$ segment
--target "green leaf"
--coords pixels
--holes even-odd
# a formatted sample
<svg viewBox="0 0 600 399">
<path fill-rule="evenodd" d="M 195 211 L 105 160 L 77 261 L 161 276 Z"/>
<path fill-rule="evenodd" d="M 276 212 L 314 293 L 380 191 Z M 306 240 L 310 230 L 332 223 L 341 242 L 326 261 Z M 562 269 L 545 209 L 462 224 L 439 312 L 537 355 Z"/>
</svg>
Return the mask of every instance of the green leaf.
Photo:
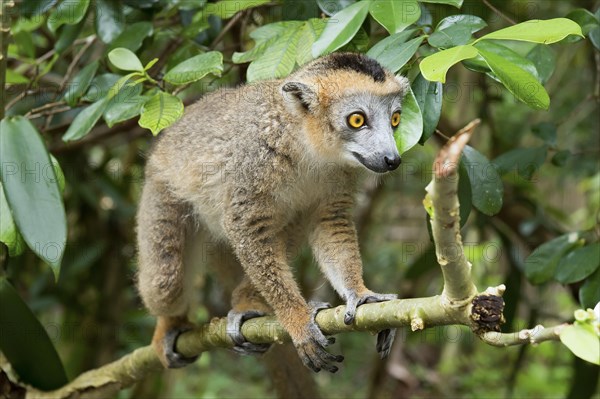
<svg viewBox="0 0 600 399">
<path fill-rule="evenodd" d="M 560 341 L 574 354 L 580 358 L 594 364 L 600 365 L 600 340 L 591 325 L 576 323 L 564 328 L 560 334 Z"/>
<path fill-rule="evenodd" d="M 112 50 L 120 47 L 128 49 L 134 52 L 138 50 L 141 47 L 144 40 L 145 39 L 153 34 L 153 28 L 152 23 L 145 21 L 137 22 L 126 26 L 123 31 L 110 45 L 109 50 Z"/>
<path fill-rule="evenodd" d="M 144 68 L 141 62 L 134 52 L 128 49 L 124 48 L 116 48 L 108 53 L 108 57 L 111 63 L 116 67 L 122 70 L 128 71 L 132 71 L 143 72 Z"/>
<path fill-rule="evenodd" d="M 256 60 L 251 63 L 247 71 L 247 80 L 251 82 L 259 80 L 285 77 L 294 70 L 296 59 L 296 52 L 300 29 L 291 29 L 282 34 L 272 45 L 270 45 L 266 52 Z"/>
<path fill-rule="evenodd" d="M 299 33 L 299 37 L 296 52 L 296 61 L 298 65 L 302 65 L 314 59 L 312 53 L 312 47 L 315 42 L 321 35 L 327 24 L 327 20 L 319 18 L 311 18 L 304 24 Z"/>
<path fill-rule="evenodd" d="M 510 48 L 506 46 L 493 41 L 486 41 L 479 43 L 475 46 L 478 50 L 481 49 L 493 53 L 502 58 L 507 62 L 515 65 L 529 73 L 537 79 L 535 80 L 539 80 L 538 70 L 532 61 L 527 58 L 522 56 Z M 488 66 L 490 65 L 482 58 L 483 63 Z"/>
<path fill-rule="evenodd" d="M 589 308 L 594 308 L 595 305 L 600 302 L 600 267 L 587 279 L 581 287 L 579 291 L 579 300 L 581 304 L 584 309 Z"/>
<path fill-rule="evenodd" d="M 579 233 L 570 233 L 558 237 L 539 246 L 526 258 L 524 265 L 524 271 L 527 278 L 532 284 L 542 284 L 548 282 L 553 278 L 560 259 L 569 251 L 581 244 Z"/>
<path fill-rule="evenodd" d="M 85 24 L 85 18 L 80 23 L 73 25 L 65 25 L 59 29 L 58 40 L 54 43 L 54 48 L 58 54 L 62 53 L 71 46 L 71 45 L 77 38 L 81 32 Z"/>
<path fill-rule="evenodd" d="M 462 14 L 454 15 L 445 18 L 436 26 L 436 31 L 440 31 L 453 26 L 459 26 L 468 27 L 471 33 L 475 33 L 481 30 L 487 26 L 487 23 L 482 19 L 476 16 L 472 15 Z"/>
<path fill-rule="evenodd" d="M 125 18 L 123 14 L 123 6 L 120 0 L 96 0 L 95 29 L 98 36 L 103 42 L 109 44 L 121 34 L 125 25 Z"/>
<path fill-rule="evenodd" d="M 2 182 L 7 201 L 15 222 L 29 248 L 43 260 L 50 265 L 57 279 L 66 243 L 66 217 L 55 171 L 44 143 L 37 131 L 30 121 L 22 117 L 4 118 L 0 123 L 0 159 L 2 159 Z"/>
<path fill-rule="evenodd" d="M 253 48 L 245 52 L 234 52 L 232 57 L 232 61 L 237 64 L 245 63 L 253 61 L 257 59 L 262 56 L 279 37 L 280 36 L 275 36 L 265 41 L 257 42 Z"/>
<path fill-rule="evenodd" d="M 398 72 L 414 55 L 424 39 L 422 36 L 413 39 L 405 43 L 400 44 L 396 44 L 395 41 L 389 41 L 384 47 L 380 47 L 375 50 L 366 53 L 381 63 L 385 67 L 394 73 Z M 405 32 L 403 32 L 398 35 L 401 35 Z"/>
<path fill-rule="evenodd" d="M 110 73 L 106 73 L 97 76 L 93 79 L 87 92 L 82 98 L 83 101 L 90 102 L 95 102 L 100 99 L 106 96 L 110 90 L 113 86 L 121 77 L 120 75 Z"/>
<path fill-rule="evenodd" d="M 303 26 L 303 23 L 300 21 L 281 21 L 265 25 L 255 30 L 250 33 L 250 37 L 256 41 L 257 43 L 281 36 L 281 35 L 290 30 L 294 30 Z"/>
<path fill-rule="evenodd" d="M 517 148 L 502 154 L 492 161 L 492 164 L 497 168 L 499 175 L 504 175 L 511 171 L 516 169 L 519 175 L 526 180 L 531 180 L 534 174 L 544 163 L 547 157 L 547 146 L 543 144 L 543 146 L 531 148 Z"/>
<path fill-rule="evenodd" d="M 80 22 L 84 17 L 87 11 L 89 4 L 89 0 L 63 0 L 58 6 L 48 17 L 47 25 L 51 32 L 56 32 L 58 28 L 64 24 L 72 25 Z"/>
<path fill-rule="evenodd" d="M 583 36 L 580 26 L 572 20 L 565 18 L 557 18 L 548 20 L 531 20 L 490 33 L 476 40 L 475 43 L 485 40 L 510 40 L 523 41 L 547 44 L 558 42 L 570 35 L 576 35 Z"/>
<path fill-rule="evenodd" d="M 597 50 L 600 50 L 600 27 L 596 27 L 598 28 L 592 29 L 589 33 L 589 38 L 592 43 Z M 596 11 L 595 16 L 598 21 L 600 21 L 600 9 L 599 7 Z"/>
<path fill-rule="evenodd" d="M 572 20 L 578 24 L 582 29 L 582 33 L 587 36 L 592 30 L 597 28 L 600 25 L 598 20 L 594 14 L 587 10 L 582 8 L 578 8 L 573 10 L 567 14 L 566 18 Z"/>
<path fill-rule="evenodd" d="M 470 146 L 466 146 L 463 152 L 462 162 L 465 164 L 471 185 L 472 191 L 472 204 L 481 212 L 489 216 L 493 216 L 501 210 L 503 201 L 503 186 L 502 181 L 495 168 L 487 159 L 487 158 Z"/>
<path fill-rule="evenodd" d="M 419 0 L 420 2 L 429 3 L 440 4 L 444 4 L 453 6 L 457 8 L 461 8 L 463 4 L 463 0 Z"/>
<path fill-rule="evenodd" d="M 16 2 L 20 16 L 28 17 L 36 16 L 44 13 L 54 6 L 58 0 L 38 0 L 36 1 L 22 1 Z"/>
<path fill-rule="evenodd" d="M 88 89 L 95 75 L 99 65 L 98 61 L 96 61 L 86 66 L 74 77 L 73 81 L 68 84 L 66 91 L 63 98 L 69 106 L 74 107 L 82 96 Z"/>
<path fill-rule="evenodd" d="M 327 16 L 331 16 L 352 4 L 356 3 L 356 0 L 316 0 L 318 6 Z"/>
<path fill-rule="evenodd" d="M 371 5 L 369 11 L 372 17 L 383 26 L 385 27 L 390 34 L 399 33 L 420 19 L 421 10 L 416 0 L 374 0 Z"/>
<path fill-rule="evenodd" d="M 68 381 L 61 361 L 45 329 L 13 287 L 5 278 L 0 278 L 0 324 L 2 328 L 2 334 L 0 334 L 0 349 L 18 375 L 24 382 L 42 390 L 53 390 L 65 385 Z"/>
<path fill-rule="evenodd" d="M 368 56 L 374 59 L 378 60 L 383 58 L 387 55 L 386 53 L 395 51 L 397 47 L 405 43 L 416 31 L 416 29 L 409 29 L 411 30 L 406 30 L 399 33 L 393 34 L 385 38 L 374 45 L 367 53 Z"/>
<path fill-rule="evenodd" d="M 29 83 L 29 79 L 26 77 L 10 69 L 6 69 L 6 83 L 9 84 L 25 84 Z"/>
<path fill-rule="evenodd" d="M 561 167 L 565 166 L 568 161 L 571 157 L 572 154 L 571 154 L 569 150 L 561 150 L 563 151 L 559 151 L 552 157 L 551 162 L 554 166 Z"/>
<path fill-rule="evenodd" d="M 312 54 L 314 58 L 330 53 L 346 45 L 356 34 L 365 20 L 367 16 L 371 2 L 366 0 L 362 0 L 342 10 L 334 15 L 328 20 L 327 25 L 319 38 L 312 46 Z"/>
<path fill-rule="evenodd" d="M 467 44 L 471 39 L 471 28 L 467 26 L 453 25 L 444 29 L 435 31 L 428 39 L 428 43 L 432 46 L 438 48 L 448 48 Z"/>
<path fill-rule="evenodd" d="M 423 121 L 422 114 L 412 89 L 410 89 L 406 95 L 402 104 L 402 119 L 400 124 L 395 133 L 396 145 L 401 155 L 418 143 L 423 131 Z"/>
<path fill-rule="evenodd" d="M 464 162 L 460 162 L 459 165 L 458 197 L 459 198 L 460 226 L 463 227 L 467 221 L 470 215 L 472 208 L 472 196 L 473 196 L 467 169 Z"/>
<path fill-rule="evenodd" d="M 564 284 L 571 284 L 583 280 L 594 272 L 600 265 L 600 243 L 594 243 L 574 250 L 562 258 L 558 264 L 555 274 L 555 279 Z"/>
<path fill-rule="evenodd" d="M 2 183 L 0 181 L 0 242 L 4 243 L 8 248 L 10 258 L 22 254 L 26 247 L 26 244 L 18 230 L 13 218 L 6 198 L 2 187 Z"/>
<path fill-rule="evenodd" d="M 222 0 L 215 3 L 209 3 L 206 5 L 205 14 L 208 15 L 216 15 L 223 19 L 228 19 L 232 17 L 239 12 L 243 10 L 260 6 L 271 2 L 271 0 Z"/>
<path fill-rule="evenodd" d="M 155 136 L 162 130 L 170 126 L 178 120 L 183 114 L 184 107 L 183 104 L 179 98 L 170 94 L 161 91 L 153 96 L 150 100 L 145 103 L 142 109 L 141 116 L 138 122 L 140 126 L 151 130 Z"/>
<path fill-rule="evenodd" d="M 112 102 L 105 111 L 103 116 L 109 128 L 118 123 L 134 118 L 140 114 L 143 106 L 149 99 L 148 97 L 138 95 L 127 99 L 123 102 Z"/>
<path fill-rule="evenodd" d="M 412 88 L 419 106 L 421 110 L 423 119 L 423 131 L 419 143 L 422 144 L 428 140 L 434 132 L 440 119 L 443 99 L 442 96 L 443 85 L 439 82 L 431 82 L 426 80 L 420 73 L 415 79 L 412 85 Z"/>
<path fill-rule="evenodd" d="M 369 49 L 370 39 L 368 33 L 361 27 L 357 33 L 348 44 L 339 49 L 340 52 L 344 52 L 365 53 Z"/>
<path fill-rule="evenodd" d="M 477 57 L 478 53 L 474 47 L 470 45 L 463 45 L 444 50 L 424 58 L 420 65 L 421 72 L 426 79 L 430 81 L 439 81 L 445 84 L 446 78 L 446 74 L 450 67 L 463 60 Z"/>
<path fill-rule="evenodd" d="M 556 56 L 554 52 L 550 46 L 540 44 L 536 46 L 528 53 L 526 57 L 531 61 L 532 61 L 537 70 L 537 75 L 541 83 L 545 84 L 553 74 L 556 67 Z"/>
<path fill-rule="evenodd" d="M 198 55 L 184 61 L 168 71 L 164 77 L 164 80 L 175 85 L 181 85 L 198 81 L 210 73 L 220 77 L 223 70 L 223 56 L 221 52 L 217 51 L 213 51 Z"/>
<path fill-rule="evenodd" d="M 520 100 L 535 109 L 539 109 L 548 110 L 550 103 L 550 99 L 545 89 L 533 75 L 516 65 L 506 60 L 501 56 L 478 47 L 477 50 L 484 59 L 490 68 L 508 90 Z"/>
<path fill-rule="evenodd" d="M 556 145 L 557 135 L 557 128 L 555 124 L 548 122 L 539 123 L 532 127 L 532 131 L 534 135 L 541 139 L 547 144 L 552 146 Z"/>
<path fill-rule="evenodd" d="M 108 103 L 108 97 L 105 97 L 88 106 L 78 113 L 63 136 L 62 138 L 65 142 L 77 140 L 88 134 L 100 118 L 105 110 Z"/>
</svg>

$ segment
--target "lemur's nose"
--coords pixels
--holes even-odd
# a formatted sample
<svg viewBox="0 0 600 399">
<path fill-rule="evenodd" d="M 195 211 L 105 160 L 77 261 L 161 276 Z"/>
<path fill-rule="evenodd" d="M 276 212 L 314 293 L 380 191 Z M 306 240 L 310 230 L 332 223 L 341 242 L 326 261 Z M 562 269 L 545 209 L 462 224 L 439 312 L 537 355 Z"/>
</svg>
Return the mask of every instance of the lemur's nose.
<svg viewBox="0 0 600 399">
<path fill-rule="evenodd" d="M 387 166 L 390 171 L 393 170 L 397 169 L 398 167 L 401 163 L 401 159 L 399 155 L 395 155 L 391 157 L 391 158 L 387 156 L 384 157 L 385 163 L 386 161 Z"/>
</svg>

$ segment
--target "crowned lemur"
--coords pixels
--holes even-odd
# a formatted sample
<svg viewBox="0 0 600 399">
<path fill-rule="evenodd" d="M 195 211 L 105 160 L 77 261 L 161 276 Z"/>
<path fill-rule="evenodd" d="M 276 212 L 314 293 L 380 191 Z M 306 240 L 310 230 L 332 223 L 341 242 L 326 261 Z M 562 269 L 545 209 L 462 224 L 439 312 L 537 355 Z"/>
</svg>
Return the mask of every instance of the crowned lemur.
<svg viewBox="0 0 600 399">
<path fill-rule="evenodd" d="M 311 62 L 283 80 L 264 81 L 235 88 L 215 91 L 188 107 L 182 119 L 160 135 L 147 162 L 143 191 L 137 216 L 139 257 L 138 287 L 145 305 L 158 319 L 152 343 L 165 367 L 181 367 L 195 360 L 176 353 L 175 342 L 179 334 L 190 327 L 187 316 L 192 280 L 185 253 L 197 233 L 209 234 L 233 260 L 242 266 L 246 276 L 233 293 L 232 308 L 228 315 L 228 334 L 238 351 L 244 353 L 263 353 L 269 346 L 247 342 L 239 330 L 244 320 L 272 312 L 289 334 L 304 364 L 315 371 L 322 369 L 335 372 L 343 357 L 330 354 L 324 349 L 330 342 L 316 325 L 315 316 L 321 305 L 306 303 L 288 265 L 288 247 L 299 238 L 306 238 L 323 273 L 346 303 L 345 324 L 353 324 L 357 307 L 368 302 L 387 301 L 397 297 L 393 294 L 377 294 L 366 288 L 362 276 L 362 263 L 352 213 L 358 176 L 368 173 L 382 174 L 396 169 L 401 161 L 393 135 L 401 120 L 401 101 L 408 88 L 408 79 L 396 76 L 368 57 L 352 53 L 334 53 Z M 386 330 L 379 333 L 377 348 L 383 357 L 389 352 L 393 334 Z"/>
</svg>

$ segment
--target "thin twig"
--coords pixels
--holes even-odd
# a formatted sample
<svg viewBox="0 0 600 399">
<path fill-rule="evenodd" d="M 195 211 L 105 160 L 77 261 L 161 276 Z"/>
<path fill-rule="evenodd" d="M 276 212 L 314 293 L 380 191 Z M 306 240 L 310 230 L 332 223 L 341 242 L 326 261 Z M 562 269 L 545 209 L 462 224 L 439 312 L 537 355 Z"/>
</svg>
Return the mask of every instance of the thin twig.
<svg viewBox="0 0 600 399">
<path fill-rule="evenodd" d="M 216 45 L 220 42 L 233 26 L 246 14 L 246 10 L 239 12 L 233 16 L 223 29 L 221 30 L 219 34 L 213 41 L 210 46 L 211 49 L 214 49 Z"/>
<path fill-rule="evenodd" d="M 513 25 L 514 25 L 518 24 L 512 19 L 495 7 L 487 0 L 482 0 L 483 3 L 495 13 L 503 19 Z"/>
<path fill-rule="evenodd" d="M 59 92 L 62 92 L 70 78 L 71 78 L 75 68 L 79 61 L 87 50 L 92 45 L 96 38 L 95 34 L 87 37 L 85 42 L 83 46 L 75 56 L 70 64 L 64 77 L 59 87 Z"/>
<path fill-rule="evenodd" d="M 36 119 L 41 117 L 48 116 L 68 111 L 72 109 L 70 106 L 61 106 L 63 107 L 59 107 L 48 110 L 43 112 L 32 114 L 28 113 L 27 118 L 30 119 Z"/>
<path fill-rule="evenodd" d="M 63 100 L 62 100 L 54 102 L 48 103 L 36 108 L 34 108 L 27 113 L 25 115 L 26 118 L 31 118 L 32 115 L 60 106 L 64 105 L 65 101 Z"/>
</svg>

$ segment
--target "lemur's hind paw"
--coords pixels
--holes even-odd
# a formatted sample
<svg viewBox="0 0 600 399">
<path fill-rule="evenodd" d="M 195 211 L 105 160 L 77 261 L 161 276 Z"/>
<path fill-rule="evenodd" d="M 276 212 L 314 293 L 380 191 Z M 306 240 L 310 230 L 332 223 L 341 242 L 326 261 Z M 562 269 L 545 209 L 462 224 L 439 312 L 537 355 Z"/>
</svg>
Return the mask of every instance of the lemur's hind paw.
<svg viewBox="0 0 600 399">
<path fill-rule="evenodd" d="M 234 346 L 232 349 L 236 352 L 243 355 L 260 355 L 265 353 L 270 348 L 271 344 L 258 344 L 247 341 L 241 331 L 242 324 L 247 320 L 258 317 L 261 317 L 265 315 L 263 312 L 251 310 L 242 312 L 238 312 L 233 310 L 230 310 L 227 316 L 227 336 L 234 342 Z"/>
<path fill-rule="evenodd" d="M 370 292 L 365 295 L 359 297 L 357 294 L 353 294 L 347 297 L 346 312 L 344 319 L 344 323 L 348 325 L 352 324 L 355 320 L 357 307 L 367 303 L 382 302 L 397 299 L 397 294 L 379 294 Z M 395 329 L 387 329 L 385 330 L 379 331 L 377 338 L 377 344 L 376 348 L 382 359 L 389 355 L 395 335 Z"/>
<path fill-rule="evenodd" d="M 186 357 L 175 351 L 175 344 L 178 337 L 183 333 L 192 329 L 191 327 L 185 327 L 181 328 L 173 328 L 167 331 L 163 339 L 163 352 L 166 362 L 165 366 L 168 368 L 181 368 L 195 362 L 200 356 Z"/>
</svg>

